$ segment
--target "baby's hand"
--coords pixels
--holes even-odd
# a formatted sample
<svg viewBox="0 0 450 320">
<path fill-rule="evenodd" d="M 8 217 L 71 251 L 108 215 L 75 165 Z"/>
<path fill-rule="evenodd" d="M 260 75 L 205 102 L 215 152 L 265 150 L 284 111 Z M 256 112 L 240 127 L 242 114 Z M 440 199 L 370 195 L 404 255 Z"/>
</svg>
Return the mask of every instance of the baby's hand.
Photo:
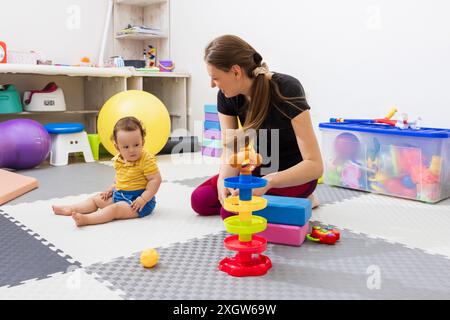
<svg viewBox="0 0 450 320">
<path fill-rule="evenodd" d="M 131 204 L 132 211 L 134 212 L 138 212 L 145 206 L 147 202 L 140 196 Z"/>
<path fill-rule="evenodd" d="M 107 191 L 100 193 L 100 195 L 101 199 L 105 201 L 112 197 L 113 192 L 111 191 L 113 190 L 107 190 Z"/>
</svg>

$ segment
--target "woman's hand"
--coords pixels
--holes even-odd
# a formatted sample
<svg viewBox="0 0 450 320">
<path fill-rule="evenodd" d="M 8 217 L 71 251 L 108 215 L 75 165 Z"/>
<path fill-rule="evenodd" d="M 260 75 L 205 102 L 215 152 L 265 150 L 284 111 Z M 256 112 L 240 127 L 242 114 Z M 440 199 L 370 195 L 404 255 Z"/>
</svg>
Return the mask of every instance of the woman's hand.
<svg viewBox="0 0 450 320">
<path fill-rule="evenodd" d="M 234 196 L 238 196 L 239 194 L 239 189 L 235 189 L 227 188 L 224 187 L 224 181 L 223 179 L 219 179 L 217 184 L 218 190 L 218 196 L 219 200 L 223 207 L 223 203 L 224 199 L 228 197 L 229 195 Z M 266 186 L 261 188 L 253 189 L 252 194 L 254 196 L 261 196 L 263 195 L 272 188 L 273 188 L 273 179 L 276 173 L 272 173 L 271 174 L 261 177 L 267 180 L 267 184 Z"/>
<path fill-rule="evenodd" d="M 273 188 L 273 185 L 272 180 L 274 176 L 277 173 L 272 173 L 263 177 L 262 178 L 267 180 L 267 184 L 266 186 L 261 188 L 253 189 L 252 194 L 254 196 L 261 196 L 265 194 L 266 194 L 266 192 L 272 188 Z"/>
<path fill-rule="evenodd" d="M 224 179 L 218 179 L 217 183 L 218 195 L 218 199 L 223 207 L 224 199 L 228 197 L 228 187 L 227 189 L 224 185 Z"/>
<path fill-rule="evenodd" d="M 108 190 L 106 191 L 105 191 L 101 193 L 100 192 L 100 196 L 103 201 L 107 201 L 108 199 L 112 197 L 113 192 L 112 190 Z"/>
<path fill-rule="evenodd" d="M 239 194 L 239 190 L 230 188 L 226 188 L 224 185 L 224 179 L 218 179 L 217 185 L 218 193 L 218 198 L 222 206 L 223 206 L 224 200 L 225 199 L 230 195 L 233 196 L 235 196 Z"/>
<path fill-rule="evenodd" d="M 147 201 L 145 201 L 140 195 L 131 205 L 132 211 L 136 213 L 138 212 L 146 205 Z"/>
</svg>

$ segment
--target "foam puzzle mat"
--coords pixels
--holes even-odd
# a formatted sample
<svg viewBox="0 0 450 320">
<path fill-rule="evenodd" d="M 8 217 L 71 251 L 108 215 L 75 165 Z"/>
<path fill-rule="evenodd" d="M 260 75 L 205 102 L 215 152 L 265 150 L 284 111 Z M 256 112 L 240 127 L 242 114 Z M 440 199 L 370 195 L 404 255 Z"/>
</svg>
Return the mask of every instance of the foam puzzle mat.
<svg viewBox="0 0 450 320">
<path fill-rule="evenodd" d="M 114 179 L 110 161 L 87 164 L 75 163 L 59 168 L 44 167 L 20 172 L 39 179 L 40 188 L 0 207 L 0 299 L 222 299 L 427 299 L 450 299 L 450 235 L 447 231 L 450 226 L 450 199 L 434 205 L 322 185 L 318 185 L 315 193 L 322 204 L 312 212 L 313 224 L 336 226 L 342 233 L 342 240 L 332 247 L 307 241 L 300 247 L 269 244 L 265 253 L 273 262 L 273 268 L 263 277 L 234 278 L 218 270 L 217 265 L 223 257 L 234 255 L 223 246 L 226 235 L 220 216 L 199 217 L 190 209 L 190 196 L 194 188 L 219 170 L 215 158 L 201 164 L 200 154 L 186 155 L 174 159 L 169 156 L 157 157 L 164 181 L 157 196 L 157 207 L 154 213 L 146 218 L 114 222 L 102 225 L 77 228 L 70 217 L 55 216 L 51 210 L 52 204 L 67 204 L 78 201 L 103 190 Z M 157 248 L 161 259 L 153 269 L 144 269 L 139 263 L 139 252 L 149 248 Z"/>
<path fill-rule="evenodd" d="M 271 258 L 273 266 L 265 276 L 259 277 L 236 278 L 219 271 L 217 267 L 220 259 L 231 254 L 223 247 L 224 232 L 176 244 L 167 248 L 160 248 L 161 260 L 157 267 L 148 270 L 141 267 L 139 261 L 139 253 L 126 257 L 115 259 L 107 263 L 95 264 L 86 269 L 89 274 L 93 274 L 100 281 L 106 281 L 111 284 L 113 289 L 119 289 L 126 293 L 125 299 L 222 299 L 227 300 L 240 299 L 273 300 L 308 299 L 399 299 L 439 299 L 450 296 L 450 279 L 448 275 L 450 261 L 446 257 L 429 255 L 418 249 L 411 249 L 399 244 L 390 243 L 381 239 L 372 239 L 363 234 L 357 234 L 343 230 L 342 235 L 343 241 L 333 246 L 323 246 L 308 241 L 299 248 L 275 245 L 270 245 L 265 254 Z"/>
<path fill-rule="evenodd" d="M 0 210 L 0 250 L 0 287 L 5 286 L 12 286 L 19 285 L 23 282 L 35 278 L 44 279 L 49 275 L 58 272 L 66 271 L 71 266 L 80 266 L 80 264 L 72 258 L 68 256 L 41 237 L 17 222 L 4 212 Z"/>
</svg>

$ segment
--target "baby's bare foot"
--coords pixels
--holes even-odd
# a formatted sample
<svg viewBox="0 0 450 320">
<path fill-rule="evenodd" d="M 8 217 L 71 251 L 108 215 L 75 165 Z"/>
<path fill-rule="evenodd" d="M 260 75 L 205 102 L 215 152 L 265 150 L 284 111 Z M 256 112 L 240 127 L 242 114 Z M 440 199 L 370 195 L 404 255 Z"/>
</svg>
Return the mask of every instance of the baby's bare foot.
<svg viewBox="0 0 450 320">
<path fill-rule="evenodd" d="M 59 206 L 53 205 L 52 207 L 54 214 L 59 215 L 68 216 L 72 215 L 72 209 L 70 207 L 66 206 Z"/>
<path fill-rule="evenodd" d="M 72 218 L 73 218 L 77 226 L 80 227 L 86 225 L 87 225 L 86 217 L 82 214 L 74 212 L 72 214 Z"/>
<path fill-rule="evenodd" d="M 311 200 L 312 205 L 312 209 L 313 209 L 319 206 L 320 204 L 320 202 L 317 197 L 312 194 L 307 198 Z"/>
</svg>

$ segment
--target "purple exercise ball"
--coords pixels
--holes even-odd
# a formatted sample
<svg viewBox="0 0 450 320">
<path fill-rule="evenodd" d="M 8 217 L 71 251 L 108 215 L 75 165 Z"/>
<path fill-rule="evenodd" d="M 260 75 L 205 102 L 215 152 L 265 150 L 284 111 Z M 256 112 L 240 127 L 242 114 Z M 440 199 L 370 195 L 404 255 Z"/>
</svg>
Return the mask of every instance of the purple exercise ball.
<svg viewBox="0 0 450 320">
<path fill-rule="evenodd" d="M 34 120 L 26 119 L 15 119 L 0 123 L 0 167 L 8 168 L 17 170 L 33 168 L 37 166 L 47 158 L 50 152 L 51 146 L 51 138 L 44 126 Z"/>
</svg>

